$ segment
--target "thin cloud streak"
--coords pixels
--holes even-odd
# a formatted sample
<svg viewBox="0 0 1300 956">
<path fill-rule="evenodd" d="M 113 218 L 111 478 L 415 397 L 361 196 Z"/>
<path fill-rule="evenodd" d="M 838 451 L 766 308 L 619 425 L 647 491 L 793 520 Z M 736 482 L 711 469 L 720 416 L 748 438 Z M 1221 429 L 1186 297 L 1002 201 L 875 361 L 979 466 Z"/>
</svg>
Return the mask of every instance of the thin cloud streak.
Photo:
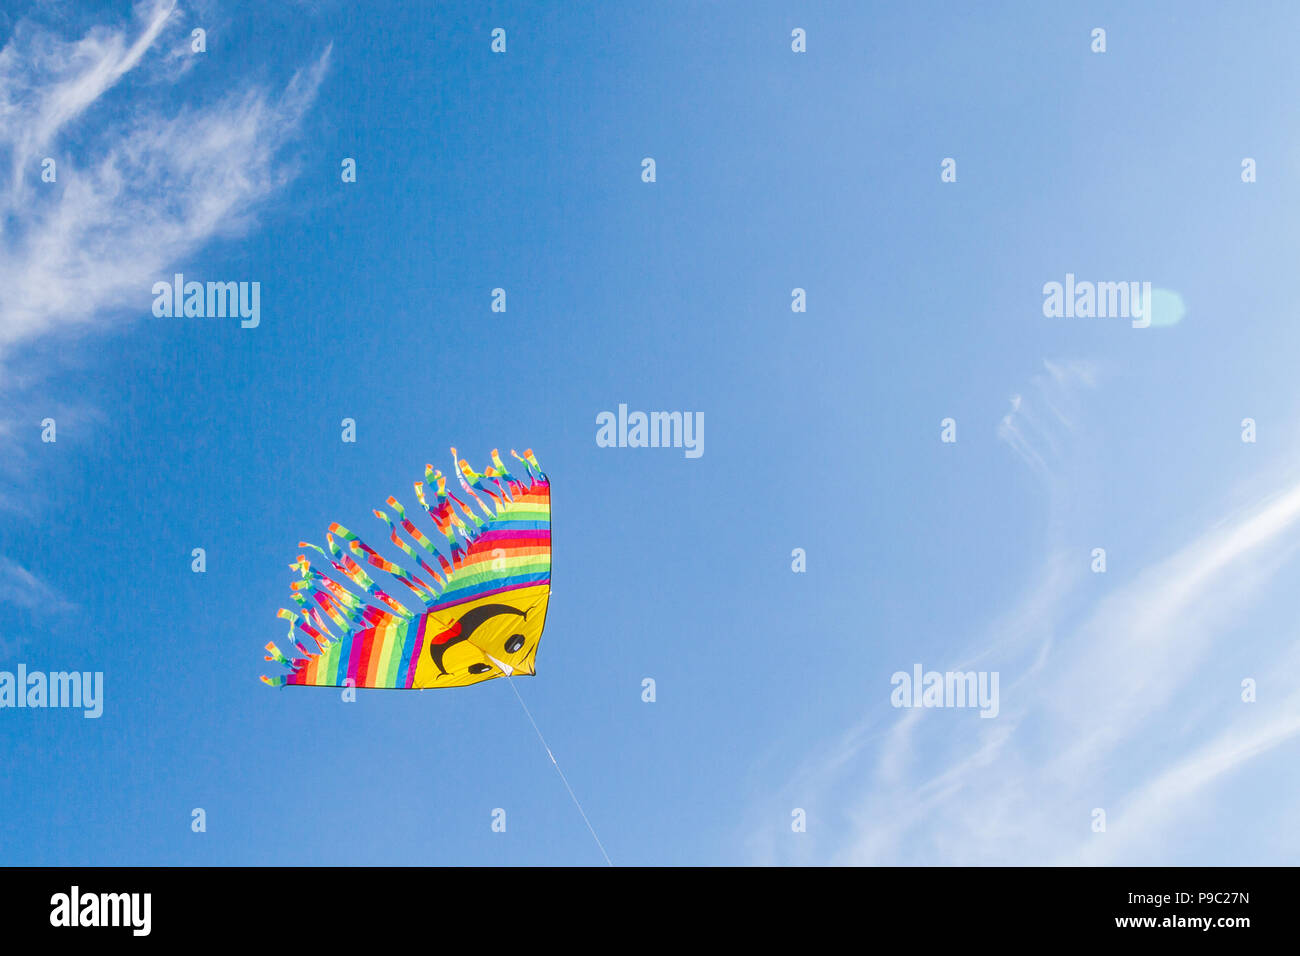
<svg viewBox="0 0 1300 956">
<path fill-rule="evenodd" d="M 20 564 L 4 556 L 0 556 L 0 606 L 10 606 L 38 612 L 68 611 L 72 607 L 57 591 Z"/>
</svg>

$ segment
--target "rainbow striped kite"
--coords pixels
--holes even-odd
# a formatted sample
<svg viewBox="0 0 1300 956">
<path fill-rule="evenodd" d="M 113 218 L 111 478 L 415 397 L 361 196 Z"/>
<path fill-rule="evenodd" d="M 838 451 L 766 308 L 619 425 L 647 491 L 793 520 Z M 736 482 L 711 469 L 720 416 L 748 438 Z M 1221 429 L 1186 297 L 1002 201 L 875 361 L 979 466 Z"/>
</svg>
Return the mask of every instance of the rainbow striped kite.
<svg viewBox="0 0 1300 956">
<path fill-rule="evenodd" d="M 373 512 L 389 526 L 391 542 L 415 562 L 418 572 L 389 561 L 340 524 L 331 524 L 327 550 L 300 541 L 299 547 L 317 551 L 337 575 L 353 585 L 355 590 L 318 569 L 301 553 L 292 566 L 302 577 L 291 585 L 298 611 L 281 609 L 277 615 L 290 621 L 288 641 L 302 656 L 287 657 L 274 642 L 266 644 L 267 658 L 289 667 L 288 675 L 261 678 L 269 685 L 347 686 L 396 689 L 421 689 L 470 685 L 501 676 L 535 673 L 535 657 L 545 623 L 551 575 L 550 484 L 531 450 L 513 456 L 522 463 L 524 475 L 516 479 L 492 450 L 493 465 L 479 475 L 452 449 L 455 473 L 468 498 L 477 504 L 483 516 L 449 491 L 444 475 L 427 464 L 426 483 L 437 490 L 431 504 L 427 499 L 425 481 L 413 485 L 420 504 L 447 541 L 445 549 L 439 551 L 394 497 L 386 500 L 397 521 L 381 510 Z M 388 593 L 362 568 L 364 563 L 383 571 L 411 592 L 406 605 Z"/>
</svg>

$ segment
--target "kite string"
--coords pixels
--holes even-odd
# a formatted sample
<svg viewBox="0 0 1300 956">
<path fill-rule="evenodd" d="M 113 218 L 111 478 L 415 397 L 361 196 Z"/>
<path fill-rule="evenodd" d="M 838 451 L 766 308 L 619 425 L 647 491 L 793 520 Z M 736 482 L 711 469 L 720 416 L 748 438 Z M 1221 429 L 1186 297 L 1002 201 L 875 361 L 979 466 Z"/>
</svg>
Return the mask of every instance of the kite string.
<svg viewBox="0 0 1300 956">
<path fill-rule="evenodd" d="M 527 716 L 546 752 L 590 832 L 607 864 L 612 867 L 612 863 L 584 810 L 547 743 L 538 726 L 514 684 L 511 676 L 506 674 L 509 683 L 526 716 Z"/>
</svg>

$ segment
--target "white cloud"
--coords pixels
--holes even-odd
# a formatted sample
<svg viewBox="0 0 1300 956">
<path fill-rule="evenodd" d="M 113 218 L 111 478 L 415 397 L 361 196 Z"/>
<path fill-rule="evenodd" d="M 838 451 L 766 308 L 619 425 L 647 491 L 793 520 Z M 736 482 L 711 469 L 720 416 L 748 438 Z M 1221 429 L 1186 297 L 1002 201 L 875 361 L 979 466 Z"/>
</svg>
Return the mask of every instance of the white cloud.
<svg viewBox="0 0 1300 956">
<path fill-rule="evenodd" d="M 0 360 L 18 343 L 88 325 L 107 310 L 134 306 L 147 315 L 153 282 L 168 275 L 168 268 L 215 237 L 232 235 L 249 227 L 254 209 L 294 174 L 276 158 L 313 101 L 329 57 L 329 49 L 277 95 L 252 87 L 228 94 L 220 101 L 164 115 L 145 102 L 133 104 L 133 119 L 104 129 L 77 129 L 79 144 L 75 152 L 58 148 L 62 137 L 133 70 L 152 70 L 176 78 L 157 42 L 174 24 L 174 4 L 165 2 L 140 7 L 131 28 L 96 27 L 78 41 L 65 41 L 29 23 L 20 23 L 0 55 L 0 154 L 6 155 L 12 182 L 0 192 Z M 57 160 L 57 183 L 40 182 L 40 160 L 48 154 Z"/>
<path fill-rule="evenodd" d="M 24 567 L 4 556 L 0 556 L 0 606 L 7 605 L 31 611 L 44 612 L 68 610 L 71 606 L 62 595 Z"/>
<path fill-rule="evenodd" d="M 771 862 L 792 856 L 810 862 L 919 864 L 1165 863 L 1188 836 L 1184 819 L 1213 805 L 1219 784 L 1248 763 L 1300 738 L 1300 693 L 1272 693 L 1255 705 L 1239 702 L 1238 674 L 1224 673 L 1220 662 L 1241 640 L 1242 622 L 1296 552 L 1300 526 L 1300 484 L 1292 474 L 1274 483 L 1278 490 L 1186 537 L 1183 547 L 1123 578 L 1095 578 L 1074 546 L 1049 547 L 1043 571 L 1020 604 L 994 622 L 962 668 L 1000 670 L 1002 714 L 995 720 L 962 720 L 962 712 L 914 710 L 867 718 L 813 756 L 787 787 L 790 799 L 818 807 L 825 843 L 811 831 L 798 841 L 773 839 L 771 830 L 752 839 L 756 858 Z M 1046 481 L 1049 501 L 1070 500 L 1081 478 L 1097 462 L 1076 439 L 1087 430 L 1079 395 L 1097 379 L 1085 366 L 1052 363 L 1036 381 L 1039 392 L 1018 396 L 999 434 Z M 1300 652 L 1288 650 L 1288 634 L 1252 634 L 1250 658 L 1275 689 L 1300 685 Z M 1108 811 L 1107 833 L 1092 834 L 1090 812 L 1096 806 Z"/>
<path fill-rule="evenodd" d="M 129 46 L 123 34 L 101 28 L 93 30 L 77 43 L 65 43 L 45 34 L 23 31 L 25 43 L 17 37 L 0 52 L 0 111 L 11 155 L 13 184 L 16 191 L 21 188 L 23 168 L 33 159 L 38 159 L 64 125 L 73 120 L 138 63 L 157 38 L 176 6 L 170 1 L 141 10 L 146 19 L 143 30 Z"/>
<path fill-rule="evenodd" d="M 1081 390 L 1096 387 L 1097 371 L 1090 363 L 1079 361 L 1052 362 L 1044 361 L 1044 373 L 1036 374 L 1031 381 L 1037 394 L 1029 403 L 1021 393 L 1013 394 L 1010 399 L 1011 409 L 1000 422 L 997 434 L 1039 477 L 1050 481 L 1059 468 L 1063 442 L 1075 428 L 1077 393 Z"/>
</svg>

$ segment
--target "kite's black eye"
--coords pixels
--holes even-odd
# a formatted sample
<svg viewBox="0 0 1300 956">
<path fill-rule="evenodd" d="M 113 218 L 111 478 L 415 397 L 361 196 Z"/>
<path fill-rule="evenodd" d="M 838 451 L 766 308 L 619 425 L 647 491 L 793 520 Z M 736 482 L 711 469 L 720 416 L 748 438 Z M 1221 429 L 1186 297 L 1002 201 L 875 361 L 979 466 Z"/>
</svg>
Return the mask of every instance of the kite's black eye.
<svg viewBox="0 0 1300 956">
<path fill-rule="evenodd" d="M 476 663 L 468 666 L 468 673 L 475 675 L 489 672 L 493 669 L 491 666 L 483 663 Z"/>
<path fill-rule="evenodd" d="M 509 653 L 515 653 L 521 649 L 525 642 L 524 634 L 515 634 L 508 639 L 505 644 L 505 650 Z"/>
</svg>

